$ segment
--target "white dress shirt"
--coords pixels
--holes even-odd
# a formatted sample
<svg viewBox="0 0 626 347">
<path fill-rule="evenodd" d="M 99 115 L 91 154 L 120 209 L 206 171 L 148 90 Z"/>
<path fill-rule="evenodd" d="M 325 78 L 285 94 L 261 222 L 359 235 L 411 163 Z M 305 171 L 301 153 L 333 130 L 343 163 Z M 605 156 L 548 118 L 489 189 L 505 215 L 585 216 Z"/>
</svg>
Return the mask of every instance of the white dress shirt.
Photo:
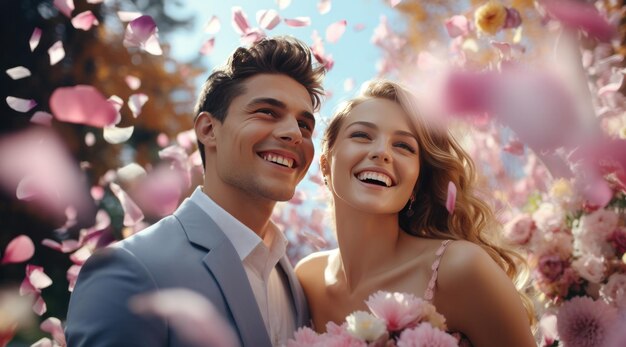
<svg viewBox="0 0 626 347">
<path fill-rule="evenodd" d="M 296 326 L 295 310 L 288 280 L 276 267 L 279 261 L 286 253 L 287 240 L 274 224 L 269 228 L 263 240 L 253 231 L 218 205 L 198 187 L 191 196 L 190 200 L 199 206 L 203 211 L 207 213 L 232 243 L 241 260 L 251 286 L 273 346 L 282 346 L 293 336 Z M 270 244 L 269 250 L 266 244 Z"/>
</svg>

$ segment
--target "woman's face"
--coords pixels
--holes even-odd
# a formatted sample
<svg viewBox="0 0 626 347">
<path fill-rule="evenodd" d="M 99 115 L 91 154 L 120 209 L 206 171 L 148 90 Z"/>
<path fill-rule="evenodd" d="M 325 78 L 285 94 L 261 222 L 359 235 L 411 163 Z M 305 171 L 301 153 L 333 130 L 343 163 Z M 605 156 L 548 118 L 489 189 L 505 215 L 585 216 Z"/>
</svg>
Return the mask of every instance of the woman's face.
<svg viewBox="0 0 626 347">
<path fill-rule="evenodd" d="M 355 106 L 344 120 L 333 148 L 322 157 L 322 168 L 328 176 L 328 183 L 336 204 L 346 204 L 356 209 L 376 213 L 397 213 L 406 205 L 419 176 L 420 162 L 417 137 L 411 126 L 407 115 L 397 103 L 384 99 L 370 99 Z"/>
</svg>

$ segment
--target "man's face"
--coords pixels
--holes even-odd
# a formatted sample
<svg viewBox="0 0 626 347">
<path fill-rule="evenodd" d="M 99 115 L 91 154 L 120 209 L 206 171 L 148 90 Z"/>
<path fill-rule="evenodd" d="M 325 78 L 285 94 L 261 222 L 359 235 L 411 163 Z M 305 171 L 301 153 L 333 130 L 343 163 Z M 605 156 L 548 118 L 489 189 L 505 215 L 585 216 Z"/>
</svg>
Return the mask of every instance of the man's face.
<svg viewBox="0 0 626 347">
<path fill-rule="evenodd" d="M 315 123 L 311 98 L 305 87 L 286 75 L 274 74 L 261 74 L 248 78 L 244 83 L 244 93 L 234 98 L 228 109 L 224 123 L 214 120 L 215 146 L 207 149 L 207 156 L 213 156 L 214 160 L 208 160 L 207 173 L 213 169 L 218 182 L 212 183 L 225 185 L 242 191 L 252 197 L 259 197 L 274 201 L 285 201 L 292 198 L 297 184 L 301 181 L 310 165 L 314 154 L 312 135 Z"/>
</svg>

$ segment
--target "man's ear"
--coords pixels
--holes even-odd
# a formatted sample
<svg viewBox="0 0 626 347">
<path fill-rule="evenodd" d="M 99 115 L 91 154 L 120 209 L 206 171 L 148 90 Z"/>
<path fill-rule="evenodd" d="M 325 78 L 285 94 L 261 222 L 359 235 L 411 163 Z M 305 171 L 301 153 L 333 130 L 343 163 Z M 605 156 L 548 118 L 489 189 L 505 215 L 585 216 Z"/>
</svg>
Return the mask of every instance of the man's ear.
<svg viewBox="0 0 626 347">
<path fill-rule="evenodd" d="M 215 131 L 216 125 L 219 121 L 208 112 L 204 111 L 199 113 L 195 120 L 194 127 L 195 131 L 198 141 L 204 145 L 206 151 L 206 148 L 215 147 L 216 141 Z"/>
</svg>

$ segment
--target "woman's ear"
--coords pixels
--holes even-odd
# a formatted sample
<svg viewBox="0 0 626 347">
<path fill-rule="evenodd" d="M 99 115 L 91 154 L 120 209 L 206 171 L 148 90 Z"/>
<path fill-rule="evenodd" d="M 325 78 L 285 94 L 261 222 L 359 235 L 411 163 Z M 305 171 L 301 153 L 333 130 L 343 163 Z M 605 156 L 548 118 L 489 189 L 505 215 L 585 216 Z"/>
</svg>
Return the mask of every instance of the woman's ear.
<svg viewBox="0 0 626 347">
<path fill-rule="evenodd" d="M 329 168 L 327 156 L 326 154 L 321 154 L 320 159 L 320 170 L 323 176 L 327 176 L 329 173 Z"/>
<path fill-rule="evenodd" d="M 205 151 L 207 147 L 215 147 L 216 140 L 215 131 L 216 123 L 220 122 L 208 112 L 204 111 L 199 113 L 195 120 L 194 127 L 198 142 L 201 142 L 205 147 Z"/>
</svg>

